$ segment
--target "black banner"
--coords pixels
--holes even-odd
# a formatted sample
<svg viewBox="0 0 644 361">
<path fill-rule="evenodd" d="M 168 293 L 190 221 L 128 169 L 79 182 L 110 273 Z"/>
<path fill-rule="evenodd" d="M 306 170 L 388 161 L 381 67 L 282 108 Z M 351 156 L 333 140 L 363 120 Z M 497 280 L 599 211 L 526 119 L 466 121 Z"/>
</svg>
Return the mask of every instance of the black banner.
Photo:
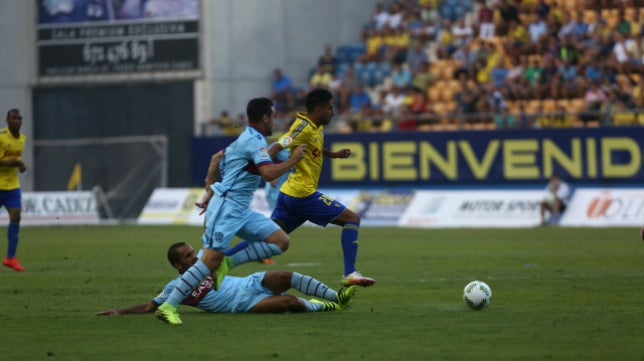
<svg viewBox="0 0 644 361">
<path fill-rule="evenodd" d="M 39 5 L 39 22 L 37 32 L 38 70 L 40 76 L 67 76 L 71 77 L 92 75 L 155 72 L 199 71 L 199 9 L 197 0 L 176 0 L 169 2 L 141 2 L 136 6 L 127 6 L 127 3 L 110 0 L 91 1 L 83 0 L 64 6 L 59 6 L 40 0 Z"/>
<path fill-rule="evenodd" d="M 44 76 L 65 76 L 128 73 L 199 70 L 199 48 L 198 39 L 168 39 L 134 38 L 129 40 L 102 42 L 87 41 L 79 44 L 39 45 L 39 75 Z"/>
</svg>

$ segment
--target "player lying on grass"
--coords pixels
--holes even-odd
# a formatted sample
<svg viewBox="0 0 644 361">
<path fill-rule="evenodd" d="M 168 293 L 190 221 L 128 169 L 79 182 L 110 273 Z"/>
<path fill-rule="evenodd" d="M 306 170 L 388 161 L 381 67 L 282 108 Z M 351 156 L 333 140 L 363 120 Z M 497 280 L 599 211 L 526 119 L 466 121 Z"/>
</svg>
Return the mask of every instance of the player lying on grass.
<svg viewBox="0 0 644 361">
<path fill-rule="evenodd" d="M 293 272 L 279 271 L 256 272 L 246 277 L 237 277 L 229 276 L 225 277 L 219 290 L 213 290 L 213 277 L 207 277 L 182 303 L 208 312 L 219 313 L 271 313 L 337 311 L 347 309 L 350 304 L 355 293 L 355 286 L 343 287 L 337 292 L 321 282 L 309 276 Z M 178 277 L 166 285 L 163 291 L 149 303 L 122 309 L 105 310 L 96 315 L 116 315 L 150 313 L 155 311 L 166 299 L 181 278 Z M 195 252 L 191 246 L 182 242 L 171 245 L 167 254 L 170 264 L 182 274 L 190 268 L 197 260 Z M 282 294 L 291 288 L 295 289 L 308 296 L 313 296 L 322 300 L 313 299 L 309 300 L 295 296 Z"/>
</svg>

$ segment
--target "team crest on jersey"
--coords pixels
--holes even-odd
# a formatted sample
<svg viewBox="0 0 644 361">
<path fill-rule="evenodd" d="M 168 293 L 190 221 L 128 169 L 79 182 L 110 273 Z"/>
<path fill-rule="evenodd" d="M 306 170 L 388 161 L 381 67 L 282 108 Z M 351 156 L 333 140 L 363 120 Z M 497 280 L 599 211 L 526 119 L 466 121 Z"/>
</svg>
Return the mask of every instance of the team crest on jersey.
<svg viewBox="0 0 644 361">
<path fill-rule="evenodd" d="M 259 153 L 260 157 L 264 158 L 268 158 L 269 156 L 267 149 L 265 147 L 261 147 L 259 150 Z"/>
<path fill-rule="evenodd" d="M 284 137 L 279 141 L 280 145 L 284 148 L 287 148 L 292 142 L 292 138 L 290 137 Z"/>
</svg>

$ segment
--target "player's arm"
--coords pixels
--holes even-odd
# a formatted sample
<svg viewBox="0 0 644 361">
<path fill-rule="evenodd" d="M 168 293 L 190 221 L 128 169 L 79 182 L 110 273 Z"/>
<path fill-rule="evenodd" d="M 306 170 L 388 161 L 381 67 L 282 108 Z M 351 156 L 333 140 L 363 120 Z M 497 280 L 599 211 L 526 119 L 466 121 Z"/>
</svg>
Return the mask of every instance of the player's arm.
<svg viewBox="0 0 644 361">
<path fill-rule="evenodd" d="M 115 315 L 138 314 L 151 313 L 155 311 L 159 306 L 155 303 L 151 301 L 149 303 L 130 307 L 129 308 L 108 310 L 103 311 L 96 313 L 96 315 L 111 316 Z"/>
<path fill-rule="evenodd" d="M 323 149 L 323 155 L 326 157 L 335 159 L 337 158 L 341 159 L 345 159 L 349 157 L 351 154 L 351 150 L 346 148 L 340 150 L 336 152 L 332 152 L 326 149 Z"/>
<path fill-rule="evenodd" d="M 195 203 L 195 205 L 203 210 L 200 214 L 201 214 L 205 211 L 210 200 L 213 197 L 214 193 L 210 186 L 221 179 L 221 175 L 219 165 L 224 155 L 224 151 L 222 150 L 213 155 L 210 162 L 205 180 L 205 194 L 200 202 Z"/>
<path fill-rule="evenodd" d="M 18 167 L 20 172 L 22 173 L 26 171 L 26 167 L 22 161 L 14 158 L 15 159 L 11 159 L 5 160 L 0 161 L 0 166 L 9 167 Z"/>
<path fill-rule="evenodd" d="M 268 151 L 269 155 L 272 159 L 275 159 L 279 152 L 281 152 L 284 148 L 279 142 L 275 142 L 270 146 Z"/>
<path fill-rule="evenodd" d="M 301 145 L 294 149 L 289 159 L 283 162 L 279 163 L 272 163 L 263 165 L 259 167 L 259 172 L 264 179 L 269 182 L 278 178 L 289 171 L 299 162 L 303 159 L 306 153 L 307 145 Z"/>
</svg>

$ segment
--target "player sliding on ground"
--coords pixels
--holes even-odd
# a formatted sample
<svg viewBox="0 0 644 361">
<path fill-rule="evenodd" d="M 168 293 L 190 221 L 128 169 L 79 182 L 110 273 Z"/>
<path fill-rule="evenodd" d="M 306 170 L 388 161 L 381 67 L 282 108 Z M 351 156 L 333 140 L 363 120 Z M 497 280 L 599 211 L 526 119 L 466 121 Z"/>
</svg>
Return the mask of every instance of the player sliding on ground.
<svg viewBox="0 0 644 361">
<path fill-rule="evenodd" d="M 293 272 L 278 271 L 256 272 L 244 278 L 230 276 L 226 277 L 218 290 L 214 290 L 212 277 L 208 277 L 200 284 L 194 290 L 182 303 L 211 313 L 268 313 L 336 311 L 348 309 L 355 293 L 355 286 L 343 287 L 337 292 L 321 282 L 309 276 Z M 166 285 L 162 293 L 148 303 L 121 309 L 106 310 L 96 315 L 117 315 L 150 313 L 156 311 L 180 281 L 180 276 Z M 168 251 L 168 260 L 173 267 L 183 274 L 198 261 L 192 246 L 182 242 L 171 245 Z M 295 289 L 304 294 L 316 298 L 308 300 L 304 298 L 282 294 L 290 289 Z"/>
</svg>

